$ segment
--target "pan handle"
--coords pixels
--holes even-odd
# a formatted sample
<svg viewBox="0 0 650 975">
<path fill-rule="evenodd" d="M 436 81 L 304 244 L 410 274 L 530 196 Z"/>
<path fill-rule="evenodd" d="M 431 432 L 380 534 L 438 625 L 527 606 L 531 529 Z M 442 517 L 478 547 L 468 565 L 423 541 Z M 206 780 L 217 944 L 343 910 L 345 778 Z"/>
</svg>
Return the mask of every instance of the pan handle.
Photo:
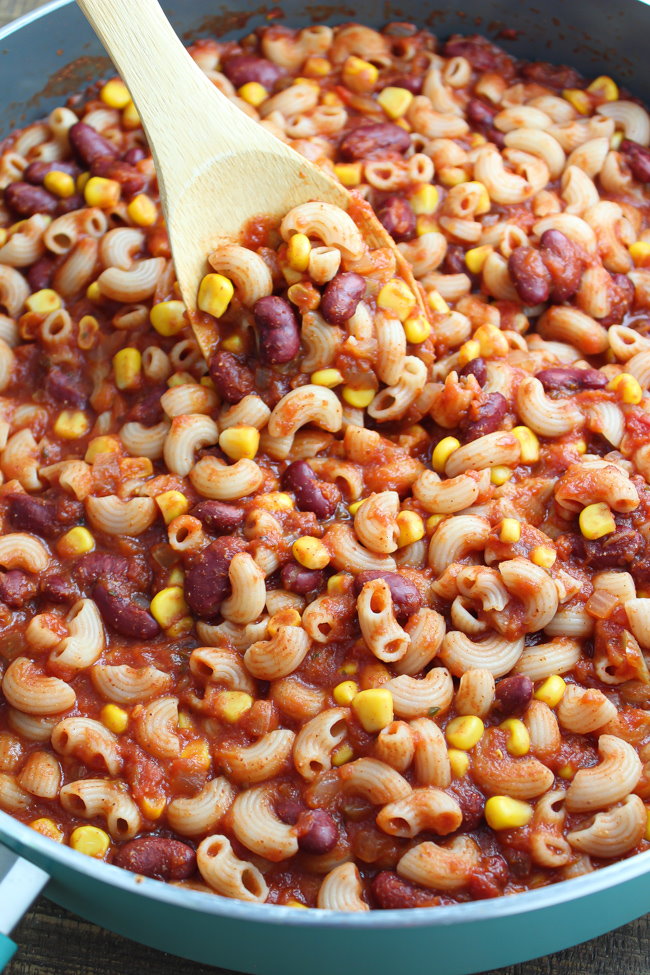
<svg viewBox="0 0 650 975">
<path fill-rule="evenodd" d="M 0 973 L 16 951 L 16 945 L 9 937 L 10 932 L 40 893 L 49 879 L 48 873 L 14 853 L 0 844 Z"/>
</svg>

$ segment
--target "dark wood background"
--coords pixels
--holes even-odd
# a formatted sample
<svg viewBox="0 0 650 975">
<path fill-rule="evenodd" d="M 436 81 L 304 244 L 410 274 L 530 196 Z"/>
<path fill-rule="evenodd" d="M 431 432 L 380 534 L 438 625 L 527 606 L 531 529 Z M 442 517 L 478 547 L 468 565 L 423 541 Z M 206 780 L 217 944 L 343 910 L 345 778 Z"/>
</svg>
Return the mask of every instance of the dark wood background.
<svg viewBox="0 0 650 975">
<path fill-rule="evenodd" d="M 106 931 L 78 918 L 41 897 L 13 934 L 20 947 L 19 952 L 7 970 L 7 975 L 98 975 L 140 975 L 144 971 L 157 975 L 202 975 L 226 971 L 189 962 L 142 946 Z M 534 961 L 501 970 L 501 975 L 611 975 L 616 972 L 626 975 L 650 975 L 650 914 L 644 918 L 607 935 L 574 948 Z M 0 0 L 0 25 L 40 5 L 43 0 Z"/>
</svg>

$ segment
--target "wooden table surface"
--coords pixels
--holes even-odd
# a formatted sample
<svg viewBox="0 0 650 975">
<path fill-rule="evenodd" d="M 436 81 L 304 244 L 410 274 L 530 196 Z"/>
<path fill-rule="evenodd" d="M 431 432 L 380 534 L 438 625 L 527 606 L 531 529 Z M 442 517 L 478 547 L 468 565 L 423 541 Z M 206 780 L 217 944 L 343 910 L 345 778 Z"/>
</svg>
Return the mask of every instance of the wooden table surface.
<svg viewBox="0 0 650 975">
<path fill-rule="evenodd" d="M 140 975 L 144 969 L 152 975 L 206 975 L 224 970 L 185 961 L 140 945 L 106 931 L 75 916 L 41 897 L 12 935 L 21 948 L 7 970 L 7 975 L 99 975 L 106 973 L 125 975 Z M 622 975 L 650 975 L 650 915 L 609 934 L 574 948 L 534 961 L 500 970 L 502 975 L 611 975 L 615 971 Z M 43 0 L 0 0 L 0 26 L 14 18 L 42 4 Z"/>
</svg>

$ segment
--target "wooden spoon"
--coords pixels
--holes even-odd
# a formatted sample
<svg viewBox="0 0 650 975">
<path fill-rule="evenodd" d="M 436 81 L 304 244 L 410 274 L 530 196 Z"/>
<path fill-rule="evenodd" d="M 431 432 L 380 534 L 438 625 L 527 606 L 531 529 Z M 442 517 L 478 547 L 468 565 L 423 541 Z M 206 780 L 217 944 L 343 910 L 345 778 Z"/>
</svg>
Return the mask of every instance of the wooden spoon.
<svg viewBox="0 0 650 975">
<path fill-rule="evenodd" d="M 208 269 L 207 256 L 218 243 L 238 241 L 242 229 L 252 218 L 267 214 L 279 222 L 293 206 L 316 199 L 347 209 L 351 197 L 344 187 L 255 122 L 219 91 L 187 53 L 156 0 L 77 0 L 130 92 L 141 119 L 153 155 L 179 286 L 204 355 L 209 358 L 217 339 L 215 323 L 207 324 L 196 312 L 196 298 L 201 279 Z M 415 293 L 423 311 L 420 293 L 409 269 L 391 238 L 368 207 L 362 213 L 361 231 L 369 247 L 394 247 L 400 272 Z"/>
</svg>

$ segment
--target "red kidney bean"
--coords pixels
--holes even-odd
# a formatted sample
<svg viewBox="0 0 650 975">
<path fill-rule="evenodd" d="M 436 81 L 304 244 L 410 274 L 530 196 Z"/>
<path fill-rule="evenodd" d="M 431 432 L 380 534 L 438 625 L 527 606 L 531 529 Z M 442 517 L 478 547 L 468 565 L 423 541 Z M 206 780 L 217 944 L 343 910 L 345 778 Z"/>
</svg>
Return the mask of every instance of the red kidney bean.
<svg viewBox="0 0 650 975">
<path fill-rule="evenodd" d="M 325 584 L 325 574 L 320 570 L 311 570 L 307 569 L 295 562 L 290 562 L 283 564 L 280 575 L 283 588 L 300 595 L 304 595 L 322 590 Z"/>
<path fill-rule="evenodd" d="M 289 825 L 295 825 L 301 815 L 305 810 L 304 804 L 297 799 L 287 796 L 279 796 L 274 803 L 275 812 L 280 819 L 285 823 Z"/>
<path fill-rule="evenodd" d="M 210 360 L 209 365 L 210 375 L 220 396 L 231 403 L 238 403 L 242 398 L 255 390 L 255 378 L 253 373 L 245 363 L 243 359 L 227 351 L 217 351 Z"/>
<path fill-rule="evenodd" d="M 437 906 L 440 902 L 440 898 L 433 892 L 403 879 L 392 871 L 382 870 L 371 880 L 371 891 L 380 908 L 389 910 L 394 909 Z"/>
<path fill-rule="evenodd" d="M 30 163 L 22 173 L 23 180 L 35 184 L 42 184 L 44 177 L 51 171 L 63 172 L 75 177 L 81 172 L 76 162 L 60 160 L 55 162 L 38 161 Z"/>
<path fill-rule="evenodd" d="M 631 528 L 623 528 L 597 540 L 588 540 L 579 535 L 571 536 L 573 552 L 590 567 L 598 570 L 612 568 L 628 568 L 643 555 L 645 547 L 643 536 L 636 530 Z"/>
<path fill-rule="evenodd" d="M 550 300 L 558 303 L 569 300 L 575 293 L 580 283 L 583 267 L 583 262 L 577 247 L 566 235 L 557 230 L 546 230 L 540 239 L 540 254 L 544 264 L 551 277 L 552 283 L 550 294 Z"/>
<path fill-rule="evenodd" d="M 319 310 L 327 322 L 332 325 L 343 326 L 354 313 L 365 291 L 365 281 L 363 277 L 355 272 L 340 272 L 327 285 L 323 293 Z"/>
<path fill-rule="evenodd" d="M 109 589 L 104 583 L 99 582 L 94 586 L 92 596 L 105 623 L 124 636 L 132 638 L 146 640 L 153 639 L 160 631 L 159 625 L 151 614 L 146 610 L 138 606 L 129 598 Z"/>
<path fill-rule="evenodd" d="M 147 153 L 143 147 L 139 146 L 133 146 L 123 154 L 122 159 L 125 163 L 134 166 L 140 161 L 141 161 L 147 157 Z"/>
<path fill-rule="evenodd" d="M 258 330 L 260 349 L 260 362 L 269 365 L 287 363 L 296 357 L 300 349 L 300 334 L 298 318 L 295 309 L 288 300 L 278 296 L 267 296 L 257 300 L 252 310 Z"/>
<path fill-rule="evenodd" d="M 126 578 L 129 568 L 129 560 L 125 557 L 109 553 L 91 552 L 80 557 L 75 563 L 73 573 L 80 586 L 85 589 L 91 586 L 100 579 L 119 580 Z"/>
<path fill-rule="evenodd" d="M 498 429 L 508 409 L 508 402 L 500 392 L 488 393 L 483 402 L 477 405 L 472 403 L 466 415 L 460 424 L 460 428 L 463 433 L 465 442 L 469 442 L 477 439 Z"/>
<path fill-rule="evenodd" d="M 128 198 L 142 192 L 147 182 L 147 177 L 135 167 L 124 161 L 103 157 L 99 157 L 92 163 L 90 171 L 92 176 L 97 176 L 113 180 L 119 183 L 124 197 Z"/>
<path fill-rule="evenodd" d="M 501 149 L 505 146 L 504 134 L 494 127 L 493 122 L 494 116 L 499 112 L 497 108 L 477 98 L 472 98 L 468 103 L 466 110 L 467 119 L 472 128 L 480 132 Z"/>
<path fill-rule="evenodd" d="M 522 245 L 513 250 L 508 260 L 508 270 L 520 300 L 527 306 L 534 306 L 548 300 L 551 286 L 551 277 L 545 265 L 539 252 L 533 248 Z"/>
<path fill-rule="evenodd" d="M 160 397 L 168 388 L 164 385 L 160 384 L 147 391 L 138 398 L 130 408 L 125 418 L 127 421 L 138 422 L 148 427 L 153 426 L 162 420 L 164 413 L 163 409 L 160 403 Z"/>
<path fill-rule="evenodd" d="M 190 607 L 202 618 L 212 618 L 217 614 L 221 603 L 230 592 L 230 583 L 228 575 L 228 568 L 233 556 L 246 548 L 246 543 L 238 537 L 222 536 L 214 541 L 199 554 L 186 572 L 185 583 L 185 596 Z"/>
<path fill-rule="evenodd" d="M 398 242 L 408 240 L 415 236 L 416 230 L 416 216 L 410 205 L 406 199 L 397 195 L 393 195 L 388 197 L 377 211 L 377 217 L 390 235 Z"/>
<path fill-rule="evenodd" d="M 47 396 L 52 400 L 57 403 L 73 406 L 80 409 L 86 407 L 90 390 L 88 381 L 82 375 L 65 372 L 60 366 L 53 366 L 49 371 L 45 380 L 44 389 Z"/>
<path fill-rule="evenodd" d="M 507 677 L 499 681 L 496 686 L 496 699 L 501 710 L 506 714 L 511 714 L 524 709 L 530 702 L 533 692 L 533 684 L 529 677 L 522 675 L 516 675 L 511 677 Z"/>
<path fill-rule="evenodd" d="M 294 493 L 298 509 L 312 511 L 319 520 L 324 520 L 333 514 L 340 499 L 340 493 L 335 485 L 319 481 L 308 463 L 303 460 L 291 463 L 285 470 L 281 479 L 283 488 Z"/>
<path fill-rule="evenodd" d="M 262 85 L 268 92 L 272 91 L 279 79 L 285 75 L 285 70 L 269 60 L 249 54 L 236 54 L 224 61 L 222 69 L 226 76 L 237 89 L 250 82 L 256 82 Z"/>
<path fill-rule="evenodd" d="M 167 881 L 176 881 L 188 878 L 196 871 L 196 854 L 192 848 L 179 840 L 151 836 L 134 839 L 124 844 L 117 849 L 112 862 L 123 869 L 155 879 Z"/>
<path fill-rule="evenodd" d="M 9 502 L 7 512 L 9 524 L 16 530 L 31 533 L 45 537 L 52 537 L 58 534 L 60 530 L 56 516 L 56 506 L 54 502 L 46 499 L 20 493 L 8 495 Z"/>
<path fill-rule="evenodd" d="M 72 579 L 57 573 L 53 573 L 40 580 L 40 590 L 44 598 L 56 603 L 70 603 L 74 602 L 78 599 L 80 594 L 78 588 Z"/>
<path fill-rule="evenodd" d="M 633 303 L 635 295 L 634 285 L 627 275 L 613 272 L 610 276 L 609 294 L 610 298 L 610 311 L 608 315 L 597 320 L 605 327 L 620 324 Z"/>
<path fill-rule="evenodd" d="M 422 607 L 422 597 L 416 586 L 408 579 L 396 572 L 385 572 L 378 570 L 368 570 L 360 573 L 354 578 L 354 592 L 358 596 L 366 582 L 381 578 L 386 582 L 390 589 L 395 614 L 397 618 L 403 618 L 411 616 Z"/>
<path fill-rule="evenodd" d="M 607 385 L 608 379 L 601 371 L 593 369 L 584 369 L 565 366 L 567 367 L 551 367 L 536 373 L 536 377 L 543 385 L 546 391 L 560 391 L 568 393 L 586 389 L 596 389 L 603 388 Z"/>
<path fill-rule="evenodd" d="M 37 594 L 38 587 L 37 580 L 21 570 L 15 569 L 0 574 L 0 601 L 13 608 L 20 608 Z"/>
<path fill-rule="evenodd" d="M 232 532 L 243 524 L 245 513 L 244 509 L 236 506 L 215 500 L 207 500 L 198 503 L 189 514 L 199 519 L 208 532 L 215 534 L 224 534 Z"/>
<path fill-rule="evenodd" d="M 459 803 L 463 816 L 463 830 L 470 831 L 475 829 L 482 820 L 485 803 L 485 799 L 482 793 L 466 778 L 461 778 L 453 781 L 448 791 Z"/>
<path fill-rule="evenodd" d="M 409 75 L 405 76 L 400 76 L 392 80 L 391 84 L 396 87 L 404 88 L 411 92 L 412 94 L 417 95 L 421 94 L 423 85 L 423 76 Z"/>
<path fill-rule="evenodd" d="M 481 388 L 487 380 L 487 370 L 485 361 L 482 357 L 478 357 L 471 360 L 463 366 L 459 373 L 459 377 L 468 377 L 472 374 Z"/>
<path fill-rule="evenodd" d="M 635 179 L 641 182 L 650 182 L 650 149 L 647 148 L 632 140 L 624 139 L 620 145 L 619 150 Z"/>
<path fill-rule="evenodd" d="M 526 79 L 536 82 L 543 86 L 557 89 L 574 88 L 585 88 L 585 82 L 581 75 L 572 68 L 564 65 L 559 66 L 544 62 L 532 62 L 521 65 L 521 72 Z"/>
<path fill-rule="evenodd" d="M 316 809 L 301 812 L 296 822 L 296 833 L 300 850 L 304 852 L 317 855 L 329 852 L 336 846 L 339 836 L 337 825 L 330 814 L 324 810 Z"/>
<path fill-rule="evenodd" d="M 468 273 L 467 266 L 465 260 L 465 250 L 461 245 L 449 244 L 441 269 L 446 274 Z"/>
<path fill-rule="evenodd" d="M 36 291 L 50 287 L 56 259 L 53 255 L 46 254 L 29 267 L 26 275 L 32 291 Z"/>
<path fill-rule="evenodd" d="M 445 44 L 443 50 L 445 57 L 463 57 L 468 60 L 475 70 L 481 72 L 489 71 L 501 74 L 507 79 L 513 76 L 514 70 L 513 59 L 500 48 L 493 44 L 484 37 L 474 35 L 467 37 L 452 36 Z"/>
<path fill-rule="evenodd" d="M 106 139 L 98 132 L 90 126 L 80 121 L 74 124 L 68 131 L 68 135 L 71 147 L 79 160 L 86 168 L 90 168 L 95 161 L 102 157 L 116 158 L 119 154 L 116 146 Z"/>
<path fill-rule="evenodd" d="M 80 209 L 86 205 L 84 198 L 81 194 L 76 193 L 69 197 L 60 199 L 55 212 L 55 216 L 59 216 L 72 211 Z"/>
<path fill-rule="evenodd" d="M 411 144 L 410 136 L 404 129 L 392 123 L 372 123 L 361 125 L 344 135 L 339 146 L 342 158 L 346 160 L 372 159 L 392 153 L 404 154 Z"/>
<path fill-rule="evenodd" d="M 20 217 L 29 217 L 37 213 L 53 214 L 57 207 L 59 199 L 43 188 L 26 182 L 16 181 L 7 185 L 4 191 L 4 199 L 8 208 Z"/>
</svg>

